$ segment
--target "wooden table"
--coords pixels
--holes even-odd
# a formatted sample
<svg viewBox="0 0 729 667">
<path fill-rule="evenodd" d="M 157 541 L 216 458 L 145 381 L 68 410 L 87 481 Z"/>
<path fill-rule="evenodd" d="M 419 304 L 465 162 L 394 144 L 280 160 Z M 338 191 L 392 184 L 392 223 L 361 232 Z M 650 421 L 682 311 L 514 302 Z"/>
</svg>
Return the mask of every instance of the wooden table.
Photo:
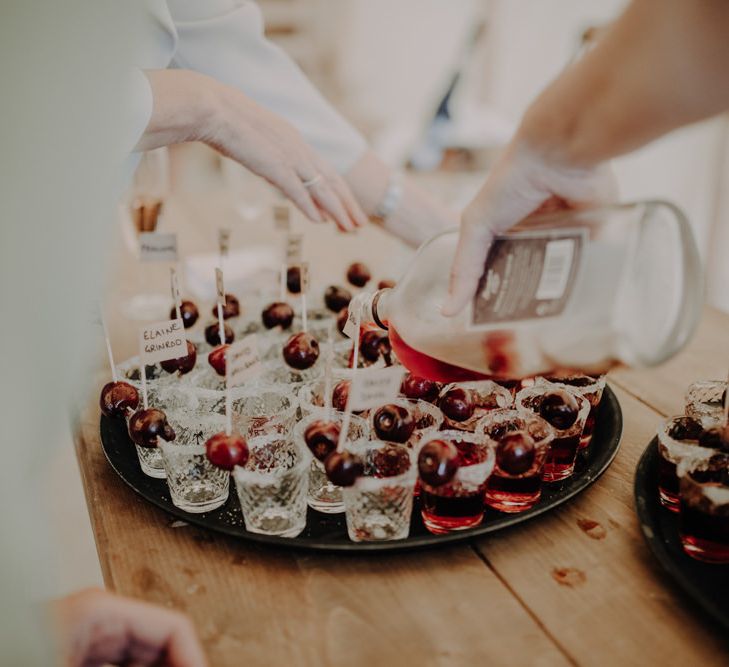
<svg viewBox="0 0 729 667">
<path fill-rule="evenodd" d="M 648 371 L 620 370 L 609 379 L 621 403 L 625 424 L 621 449 L 612 466 L 596 484 L 562 508 L 536 520 L 467 545 L 408 554 L 364 557 L 305 554 L 272 550 L 177 524 L 167 515 L 136 496 L 109 468 L 99 443 L 96 395 L 80 421 L 75 443 L 106 586 L 112 590 L 185 611 L 193 617 L 213 666 L 266 665 L 488 665 L 728 665 L 729 645 L 709 619 L 703 616 L 663 573 L 643 542 L 633 506 L 633 475 L 638 460 L 662 416 L 681 411 L 684 388 L 694 379 L 724 377 L 729 359 L 729 316 L 708 309 L 691 347 L 665 366 Z"/>
</svg>

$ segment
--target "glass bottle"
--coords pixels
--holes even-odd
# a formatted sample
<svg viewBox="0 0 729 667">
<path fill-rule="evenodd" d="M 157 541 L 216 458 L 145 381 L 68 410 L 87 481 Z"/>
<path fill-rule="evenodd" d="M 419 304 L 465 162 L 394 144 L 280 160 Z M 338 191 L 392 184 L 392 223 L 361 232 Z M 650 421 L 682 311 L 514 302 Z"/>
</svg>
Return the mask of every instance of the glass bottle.
<svg viewBox="0 0 729 667">
<path fill-rule="evenodd" d="M 676 206 L 664 201 L 647 201 L 575 211 L 566 211 L 532 219 L 495 238 L 488 255 L 478 289 L 469 307 L 454 317 L 443 317 L 440 309 L 447 297 L 450 269 L 459 236 L 456 230 L 444 232 L 424 243 L 395 288 L 377 291 L 365 305 L 363 314 L 388 330 L 393 347 L 401 362 L 415 374 L 446 382 L 490 377 L 519 378 L 571 370 L 597 375 L 616 365 L 655 366 L 676 354 L 688 341 L 699 320 L 704 296 L 700 259 L 691 228 L 684 214 Z"/>
</svg>

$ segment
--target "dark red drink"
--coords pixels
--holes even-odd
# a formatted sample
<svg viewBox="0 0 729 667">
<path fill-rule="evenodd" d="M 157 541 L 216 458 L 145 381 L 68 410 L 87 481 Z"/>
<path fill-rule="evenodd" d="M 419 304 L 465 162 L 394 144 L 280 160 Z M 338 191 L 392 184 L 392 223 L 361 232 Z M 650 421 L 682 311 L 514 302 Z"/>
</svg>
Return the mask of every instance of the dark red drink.
<svg viewBox="0 0 729 667">
<path fill-rule="evenodd" d="M 568 477 L 573 473 L 577 452 L 580 446 L 580 434 L 566 436 L 556 436 L 552 442 L 549 453 L 548 452 L 542 475 L 542 479 L 547 482 L 559 481 Z"/>
<path fill-rule="evenodd" d="M 400 362 L 415 375 L 431 380 L 444 383 L 474 381 L 489 379 L 489 376 L 441 361 L 417 351 L 406 343 L 398 334 L 394 327 L 390 326 L 388 332 L 392 348 Z"/>
<path fill-rule="evenodd" d="M 680 533 L 684 551 L 693 558 L 712 563 L 729 564 L 729 459 L 725 456 L 716 456 L 712 460 L 698 463 L 690 470 L 680 470 Z"/>
<path fill-rule="evenodd" d="M 661 454 L 659 461 L 659 475 L 658 484 L 659 496 L 661 504 L 668 509 L 674 512 L 679 512 L 679 485 L 676 470 L 676 464 L 668 460 Z"/>
<path fill-rule="evenodd" d="M 517 477 L 509 476 L 502 473 L 497 466 L 489 480 L 486 492 L 486 504 L 492 508 L 504 512 L 512 513 L 524 511 L 534 506 L 540 500 L 542 487 L 541 472 L 541 465 L 536 470 Z"/>
<path fill-rule="evenodd" d="M 464 432 L 442 431 L 438 438 L 450 440 L 458 450 L 458 469 L 452 480 L 440 486 L 435 487 L 422 481 L 420 485 L 421 515 L 426 528 L 434 534 L 442 534 L 457 530 L 462 530 L 478 525 L 483 520 L 485 490 L 488 477 L 493 467 L 494 459 L 494 451 L 483 437 Z"/>
</svg>

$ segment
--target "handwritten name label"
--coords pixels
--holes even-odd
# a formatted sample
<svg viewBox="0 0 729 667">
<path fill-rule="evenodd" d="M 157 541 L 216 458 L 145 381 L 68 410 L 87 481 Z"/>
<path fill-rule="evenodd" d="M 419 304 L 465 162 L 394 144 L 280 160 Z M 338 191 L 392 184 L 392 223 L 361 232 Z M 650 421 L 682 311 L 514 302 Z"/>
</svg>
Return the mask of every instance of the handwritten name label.
<svg viewBox="0 0 729 667">
<path fill-rule="evenodd" d="M 251 334 L 231 344 L 226 352 L 226 368 L 227 374 L 226 383 L 229 388 L 239 386 L 249 379 L 258 375 L 261 370 L 261 364 L 258 349 L 258 339 L 256 334 Z"/>
<path fill-rule="evenodd" d="M 176 271 L 173 267 L 170 272 L 170 278 L 171 294 L 174 306 L 178 306 L 181 300 L 180 295 L 179 284 L 177 275 Z"/>
<path fill-rule="evenodd" d="M 177 262 L 177 235 L 172 233 L 144 232 L 139 235 L 140 260 L 146 262 Z"/>
<path fill-rule="evenodd" d="M 225 305 L 225 293 L 223 273 L 222 269 L 216 267 L 215 271 L 216 281 L 216 286 L 217 304 Z"/>
<path fill-rule="evenodd" d="M 290 230 L 290 211 L 287 205 L 276 205 L 273 207 L 274 219 L 274 225 L 276 230 L 287 232 Z"/>
<path fill-rule="evenodd" d="M 187 348 L 184 327 L 182 319 L 173 319 L 158 322 L 144 326 L 140 331 L 140 351 L 143 363 L 154 363 L 187 356 Z"/>
<path fill-rule="evenodd" d="M 348 410 L 360 411 L 380 406 L 393 400 L 398 395 L 405 369 L 401 367 L 388 367 L 380 369 L 368 369 L 357 371 L 353 376 L 349 396 Z"/>
</svg>

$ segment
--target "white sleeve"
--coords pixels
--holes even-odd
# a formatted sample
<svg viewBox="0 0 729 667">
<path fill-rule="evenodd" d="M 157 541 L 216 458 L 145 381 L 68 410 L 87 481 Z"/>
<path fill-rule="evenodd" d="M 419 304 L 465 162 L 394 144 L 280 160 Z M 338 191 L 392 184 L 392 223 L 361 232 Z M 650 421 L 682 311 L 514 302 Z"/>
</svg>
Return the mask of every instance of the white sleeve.
<svg viewBox="0 0 729 667">
<path fill-rule="evenodd" d="M 194 70 L 211 76 L 224 83 L 237 87 L 261 105 L 283 117 L 299 130 L 305 141 L 342 173 L 350 169 L 366 149 L 366 141 L 321 95 L 292 60 L 279 48 L 265 38 L 260 10 L 255 3 L 247 0 L 168 0 L 168 4 L 178 35 L 177 47 L 173 60 L 174 67 Z"/>
</svg>

